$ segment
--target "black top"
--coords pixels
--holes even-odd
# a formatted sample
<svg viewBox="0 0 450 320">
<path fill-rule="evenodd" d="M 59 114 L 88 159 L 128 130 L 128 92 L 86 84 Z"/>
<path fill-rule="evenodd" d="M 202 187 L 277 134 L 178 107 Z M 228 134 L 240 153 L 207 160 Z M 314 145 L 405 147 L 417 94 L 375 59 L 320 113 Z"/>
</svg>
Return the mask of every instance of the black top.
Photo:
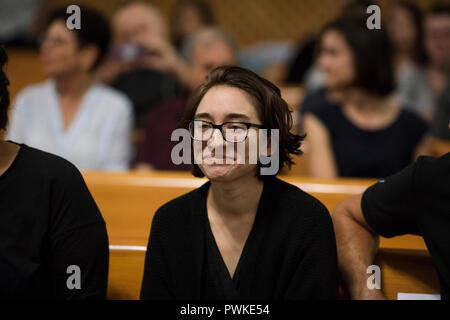
<svg viewBox="0 0 450 320">
<path fill-rule="evenodd" d="M 365 219 L 375 232 L 385 237 L 392 237 L 398 235 L 409 234 L 422 235 L 432 257 L 439 275 L 442 299 L 449 299 L 450 289 L 450 153 L 439 158 L 421 157 L 413 164 L 396 174 L 383 180 L 372 186 L 363 194 L 362 203 L 362 209 Z"/>
<path fill-rule="evenodd" d="M 22 144 L 19 152 L 12 164 L 0 178 L 0 298 L 17 299 L 46 299 L 50 298 L 63 299 L 104 299 L 106 295 L 108 264 L 108 240 L 104 221 L 79 172 L 71 163 L 59 157 L 29 147 Z M 67 283 L 72 288 L 77 285 L 77 275 L 81 275 L 80 289 L 69 289 Z M 79 270 L 73 269 L 69 266 L 78 266 Z"/>
<path fill-rule="evenodd" d="M 427 130 L 427 125 L 421 118 L 410 111 L 403 109 L 393 124 L 382 129 L 370 131 L 361 129 L 353 124 L 343 113 L 340 105 L 330 102 L 326 97 L 325 90 L 319 90 L 305 97 L 301 110 L 302 114 L 309 113 L 313 114 L 322 122 L 329 132 L 332 148 L 340 177 L 384 177 L 394 174 L 410 164 L 413 158 L 415 148 Z"/>
<path fill-rule="evenodd" d="M 435 110 L 431 127 L 433 136 L 439 139 L 446 140 L 450 140 L 450 131 L 449 127 L 450 119 L 450 79 L 449 79 L 446 87 L 442 93 L 441 93 L 436 102 Z"/>
<path fill-rule="evenodd" d="M 150 109 L 160 103 L 177 95 L 180 91 L 180 86 L 172 76 L 155 70 L 147 69 L 135 69 L 120 74 L 112 84 L 112 86 L 127 95 L 131 101 L 133 106 L 135 123 L 135 127 L 142 128 L 145 126 L 145 115 Z"/>
<path fill-rule="evenodd" d="M 327 209 L 317 200 L 296 187 L 272 177 L 265 180 L 263 190 L 254 223 L 245 245 L 233 278 L 229 274 L 210 229 L 206 208 L 206 201 L 210 183 L 206 183 L 201 187 L 162 206 L 154 215 L 146 258 L 141 295 L 142 299 L 300 299 L 337 299 L 337 262 L 336 247 L 332 222 Z"/>
</svg>

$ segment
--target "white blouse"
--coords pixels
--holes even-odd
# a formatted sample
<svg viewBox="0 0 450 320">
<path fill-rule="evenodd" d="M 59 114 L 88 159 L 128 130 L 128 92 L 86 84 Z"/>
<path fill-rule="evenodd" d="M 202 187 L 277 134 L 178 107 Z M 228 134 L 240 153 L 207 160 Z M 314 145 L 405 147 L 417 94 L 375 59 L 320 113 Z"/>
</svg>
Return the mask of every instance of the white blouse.
<svg viewBox="0 0 450 320">
<path fill-rule="evenodd" d="M 81 107 L 69 127 L 65 131 L 59 104 L 58 94 L 56 90 L 54 81 L 49 80 L 42 83 L 30 86 L 22 91 L 17 97 L 12 112 L 9 127 L 7 133 L 7 139 L 58 155 L 70 161 L 80 170 L 95 170 L 118 171 L 128 169 L 132 154 L 131 138 L 133 122 L 133 117 L 131 103 L 127 97 L 113 89 L 101 84 L 93 84 L 83 98 Z"/>
</svg>

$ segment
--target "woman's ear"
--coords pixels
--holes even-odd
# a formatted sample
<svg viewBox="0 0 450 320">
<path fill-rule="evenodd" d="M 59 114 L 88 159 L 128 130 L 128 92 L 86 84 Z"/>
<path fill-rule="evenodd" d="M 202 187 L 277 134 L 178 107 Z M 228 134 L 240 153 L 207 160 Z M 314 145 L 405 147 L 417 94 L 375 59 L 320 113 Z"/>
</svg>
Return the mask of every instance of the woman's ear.
<svg viewBox="0 0 450 320">
<path fill-rule="evenodd" d="M 91 70 L 95 63 L 99 55 L 99 50 L 96 46 L 92 45 L 87 45 L 81 49 L 79 53 L 80 60 L 82 69 L 85 71 L 87 71 Z"/>
</svg>

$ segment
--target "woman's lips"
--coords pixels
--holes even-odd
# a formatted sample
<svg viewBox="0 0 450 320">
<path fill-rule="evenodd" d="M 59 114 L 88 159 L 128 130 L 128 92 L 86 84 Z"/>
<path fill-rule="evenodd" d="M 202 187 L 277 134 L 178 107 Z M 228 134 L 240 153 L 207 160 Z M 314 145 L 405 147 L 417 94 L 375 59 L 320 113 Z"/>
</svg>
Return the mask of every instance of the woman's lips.
<svg viewBox="0 0 450 320">
<path fill-rule="evenodd" d="M 209 156 L 211 157 L 204 157 L 203 160 L 205 163 L 210 164 L 231 164 L 235 163 L 235 162 L 234 158 L 230 157 L 214 157 Z"/>
</svg>

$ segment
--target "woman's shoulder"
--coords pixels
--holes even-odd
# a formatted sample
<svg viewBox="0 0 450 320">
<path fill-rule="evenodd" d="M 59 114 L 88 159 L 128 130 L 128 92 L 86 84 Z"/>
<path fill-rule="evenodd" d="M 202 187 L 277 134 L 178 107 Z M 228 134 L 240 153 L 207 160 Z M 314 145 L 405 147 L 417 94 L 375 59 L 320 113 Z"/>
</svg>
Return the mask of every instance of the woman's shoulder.
<svg viewBox="0 0 450 320">
<path fill-rule="evenodd" d="M 320 236 L 334 231 L 330 213 L 327 209 L 320 201 L 297 186 L 290 184 L 281 180 L 277 179 L 276 184 L 275 207 L 271 212 L 276 213 L 271 216 L 271 225 L 276 226 L 275 229 L 283 230 L 283 234 L 289 237 L 303 240 L 314 235 Z"/>
<path fill-rule="evenodd" d="M 80 172 L 71 162 L 59 156 L 22 144 L 19 153 L 21 166 L 20 164 L 21 175 L 26 176 L 28 181 L 51 182 L 57 182 L 63 185 L 69 185 L 73 183 L 79 184 L 80 182 L 84 181 Z"/>
<path fill-rule="evenodd" d="M 28 102 L 37 102 L 42 101 L 42 97 L 49 94 L 52 86 L 52 80 L 48 80 L 43 82 L 32 84 L 28 86 L 23 89 L 17 94 L 16 101 L 19 101 L 25 99 L 30 101 Z"/>
<path fill-rule="evenodd" d="M 276 177 L 275 182 L 276 193 L 278 196 L 278 205 L 280 210 L 285 210 L 288 212 L 305 217 L 317 216 L 318 215 L 329 217 L 329 213 L 326 207 L 316 198 L 310 194 L 306 192 L 299 187 L 290 183 L 284 181 Z"/>
<path fill-rule="evenodd" d="M 335 107 L 335 104 L 328 99 L 326 90 L 323 87 L 318 89 L 314 90 L 307 94 L 303 100 L 301 104 L 301 112 L 303 113 L 307 112 L 318 113 L 324 112 L 331 108 Z"/>
<path fill-rule="evenodd" d="M 306 114 L 311 114 L 315 116 L 327 127 L 333 127 L 337 121 L 338 121 L 343 117 L 340 117 L 340 105 L 329 100 L 326 93 L 325 89 L 317 89 L 307 95 L 302 103 L 300 112 L 303 117 Z"/>
<path fill-rule="evenodd" d="M 416 112 L 410 110 L 410 108 L 406 107 L 402 107 L 400 115 L 397 120 L 397 124 L 404 128 L 406 129 L 404 130 L 414 130 L 425 133 L 428 129 L 428 125 L 426 121 Z"/>
<path fill-rule="evenodd" d="M 178 225 L 185 223 L 187 220 L 192 218 L 191 213 L 194 212 L 201 212 L 202 202 L 209 186 L 209 182 L 207 182 L 201 186 L 166 203 L 159 208 L 156 212 L 154 218 L 157 222 L 162 223 L 166 222 L 171 224 L 174 223 Z"/>
</svg>

